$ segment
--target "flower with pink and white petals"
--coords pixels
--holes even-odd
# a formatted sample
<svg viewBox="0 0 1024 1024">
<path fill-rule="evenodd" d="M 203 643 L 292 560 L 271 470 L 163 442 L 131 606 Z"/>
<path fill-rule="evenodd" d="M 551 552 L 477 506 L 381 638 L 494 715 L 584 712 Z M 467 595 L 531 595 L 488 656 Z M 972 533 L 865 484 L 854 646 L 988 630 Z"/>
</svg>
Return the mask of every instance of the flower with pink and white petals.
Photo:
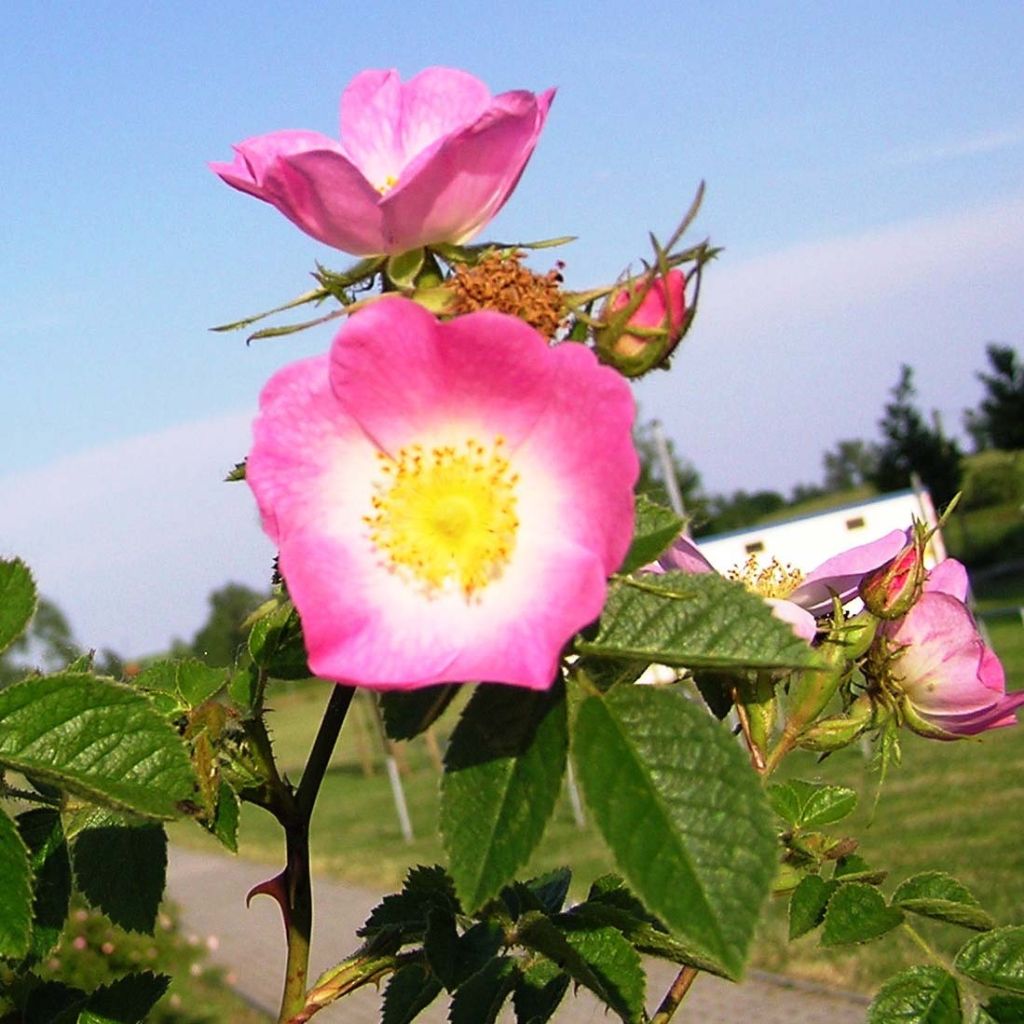
<svg viewBox="0 0 1024 1024">
<path fill-rule="evenodd" d="M 537 142 L 555 91 L 535 95 L 523 90 L 493 96 L 482 82 L 463 71 L 434 67 L 403 83 L 395 70 L 365 70 L 350 83 L 341 97 L 341 141 L 312 131 L 280 131 L 254 137 L 236 145 L 234 163 L 213 163 L 210 167 L 228 184 L 271 204 L 304 231 L 324 243 L 356 255 L 397 254 L 430 244 L 467 242 L 495 216 L 514 189 Z"/>
<path fill-rule="evenodd" d="M 633 536 L 633 487 L 639 468 L 631 437 L 634 406 L 628 384 L 581 345 L 550 346 L 538 332 L 511 316 L 485 310 L 440 322 L 412 301 L 389 295 L 353 315 L 336 335 L 329 355 L 293 364 L 278 373 L 264 388 L 246 475 L 260 507 L 265 528 L 280 548 L 280 568 L 302 621 L 310 667 L 323 678 L 375 688 L 414 688 L 442 682 L 482 680 L 542 689 L 552 685 L 564 644 L 602 611 L 608 576 L 620 565 Z"/>
<path fill-rule="evenodd" d="M 731 570 L 727 575 L 744 583 L 750 590 L 761 595 L 771 606 L 775 617 L 790 624 L 796 634 L 810 643 L 817 633 L 816 619 L 832 610 L 834 596 L 844 604 L 856 597 L 861 580 L 869 573 L 893 558 L 904 546 L 908 537 L 904 531 L 894 530 L 875 541 L 854 547 L 828 559 L 805 576 L 799 572 L 774 560 L 763 568 L 753 555 L 746 565 Z M 717 571 L 692 541 L 680 535 L 660 558 L 658 564 L 661 569 L 674 569 L 692 573 Z"/>
<path fill-rule="evenodd" d="M 964 602 L 967 594 L 967 574 L 960 562 L 947 558 L 928 574 L 921 596 L 903 618 L 883 624 L 882 635 L 892 656 L 887 672 L 891 681 L 903 692 L 909 706 L 908 722 L 911 728 L 933 738 L 953 739 L 1016 723 L 1016 709 L 1024 704 L 1024 692 L 1006 694 L 1004 670 L 996 654 L 983 642 L 972 614 Z"/>
</svg>

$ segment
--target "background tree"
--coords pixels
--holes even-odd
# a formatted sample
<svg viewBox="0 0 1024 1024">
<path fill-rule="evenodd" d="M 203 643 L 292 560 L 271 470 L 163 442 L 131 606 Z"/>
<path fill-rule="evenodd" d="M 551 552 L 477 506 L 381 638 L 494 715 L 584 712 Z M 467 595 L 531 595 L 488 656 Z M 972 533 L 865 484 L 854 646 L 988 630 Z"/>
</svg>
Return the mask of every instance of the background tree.
<svg viewBox="0 0 1024 1024">
<path fill-rule="evenodd" d="M 870 482 L 877 470 L 879 455 L 877 445 L 858 439 L 839 440 L 834 450 L 824 452 L 823 459 L 825 475 L 824 484 L 827 492 L 848 490 Z"/>
<path fill-rule="evenodd" d="M 985 389 L 985 395 L 978 410 L 964 410 L 964 425 L 977 450 L 992 448 L 1015 450 L 1024 448 L 1024 368 L 1012 347 L 990 343 L 985 350 L 992 372 L 976 374 Z"/>
<path fill-rule="evenodd" d="M 697 536 L 713 534 L 738 529 L 757 523 L 767 516 L 785 507 L 788 503 L 785 497 L 775 491 L 763 490 L 752 492 L 738 490 L 727 496 L 717 494 L 709 499 L 709 512 L 707 520 L 700 529 L 694 530 Z"/>
<path fill-rule="evenodd" d="M 65 614 L 54 602 L 43 596 L 38 601 L 36 610 L 28 629 L 0 654 L 0 686 L 5 685 L 36 669 L 46 672 L 54 672 L 64 667 L 81 653 Z"/>
<path fill-rule="evenodd" d="M 905 364 L 901 366 L 900 379 L 891 391 L 892 399 L 885 407 L 885 413 L 879 424 L 884 438 L 878 450 L 878 460 L 872 480 L 882 493 L 910 487 L 912 473 L 916 472 L 930 491 L 933 499 L 939 507 L 945 506 L 959 490 L 961 453 L 955 441 L 946 437 L 937 422 L 929 427 L 914 402 L 916 391 L 913 385 L 913 369 Z"/>
<path fill-rule="evenodd" d="M 664 466 L 658 453 L 655 420 L 638 424 L 634 433 L 634 441 L 640 461 L 640 474 L 636 490 L 654 501 L 667 506 L 671 504 L 665 481 Z M 692 464 L 678 455 L 673 440 L 667 439 L 668 452 L 687 516 L 697 525 L 706 520 L 708 498 L 703 494 L 700 474 Z"/>
<path fill-rule="evenodd" d="M 246 646 L 248 631 L 242 627 L 243 620 L 269 597 L 245 585 L 231 582 L 210 593 L 208 600 L 210 610 L 207 620 L 195 635 L 191 643 L 185 647 L 185 651 L 216 667 L 233 665 L 240 650 Z"/>
</svg>

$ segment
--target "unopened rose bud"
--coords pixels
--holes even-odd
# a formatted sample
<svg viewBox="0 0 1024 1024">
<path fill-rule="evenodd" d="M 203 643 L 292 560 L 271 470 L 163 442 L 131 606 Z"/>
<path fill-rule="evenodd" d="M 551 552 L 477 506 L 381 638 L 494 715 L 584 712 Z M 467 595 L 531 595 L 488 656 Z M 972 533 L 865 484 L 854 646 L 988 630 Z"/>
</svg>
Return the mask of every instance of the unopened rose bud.
<svg viewBox="0 0 1024 1024">
<path fill-rule="evenodd" d="M 859 593 L 867 609 L 879 619 L 896 619 L 906 614 L 921 595 L 926 575 L 923 558 L 924 552 L 923 538 L 916 530 L 913 538 L 894 558 L 865 577 L 861 582 Z"/>
<path fill-rule="evenodd" d="M 868 729 L 879 725 L 884 715 L 884 709 L 877 707 L 867 698 L 861 697 L 850 707 L 845 715 L 821 720 L 801 734 L 797 742 L 800 748 L 824 752 L 837 750 L 849 745 Z"/>
<path fill-rule="evenodd" d="M 637 376 L 662 363 L 672 352 L 682 336 L 686 318 L 685 274 L 677 269 L 672 269 L 664 276 L 655 278 L 649 274 L 629 282 L 612 293 L 602 312 L 603 326 L 594 333 L 597 349 L 604 361 L 614 366 L 627 376 Z"/>
</svg>

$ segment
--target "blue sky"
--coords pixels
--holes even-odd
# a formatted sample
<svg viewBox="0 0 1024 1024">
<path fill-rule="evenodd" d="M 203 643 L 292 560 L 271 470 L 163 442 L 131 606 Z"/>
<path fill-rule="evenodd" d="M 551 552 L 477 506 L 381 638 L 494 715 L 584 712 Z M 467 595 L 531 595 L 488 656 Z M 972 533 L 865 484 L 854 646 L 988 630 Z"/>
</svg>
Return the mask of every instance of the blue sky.
<svg viewBox="0 0 1024 1024">
<path fill-rule="evenodd" d="M 24 553 L 36 566 L 41 585 L 65 605 L 83 642 L 144 650 L 197 627 L 207 590 L 229 577 L 261 582 L 268 559 L 244 492 L 215 483 L 219 472 L 245 453 L 247 422 L 261 385 L 277 366 L 327 346 L 328 330 L 245 347 L 240 337 L 209 334 L 208 326 L 274 305 L 304 290 L 315 259 L 340 268 L 348 259 L 305 237 L 269 207 L 224 187 L 205 164 L 230 158 L 230 143 L 263 131 L 300 126 L 335 134 L 339 91 L 363 67 L 394 67 L 407 76 L 433 63 L 464 67 L 493 88 L 560 88 L 542 141 L 514 197 L 485 236 L 513 240 L 571 233 L 581 239 L 561 252 L 572 286 L 609 280 L 644 253 L 649 228 L 667 235 L 703 177 L 709 188 L 697 231 L 726 249 L 706 277 L 702 313 L 674 368 L 638 388 L 643 415 L 657 416 L 712 489 L 778 487 L 821 478 L 821 452 L 842 437 L 870 436 L 901 361 L 915 365 L 922 403 L 958 429 L 961 408 L 977 402 L 986 341 L 1022 342 L 1021 268 L 1024 257 L 1024 7 L 1008 3 L 649 3 L 638 9 L 609 3 L 397 4 L 29 2 L 10 0 L 0 7 L 0 90 L 5 98 L 0 186 L 6 211 L 0 243 L 0 353 L 7 425 L 0 447 L 0 553 Z"/>
</svg>

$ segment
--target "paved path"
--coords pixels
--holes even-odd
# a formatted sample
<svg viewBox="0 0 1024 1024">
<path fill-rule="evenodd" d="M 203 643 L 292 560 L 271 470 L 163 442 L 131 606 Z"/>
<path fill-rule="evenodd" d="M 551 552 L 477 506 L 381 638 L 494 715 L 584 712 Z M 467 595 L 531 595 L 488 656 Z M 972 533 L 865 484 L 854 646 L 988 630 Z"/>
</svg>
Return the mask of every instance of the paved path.
<svg viewBox="0 0 1024 1024">
<path fill-rule="evenodd" d="M 245 894 L 251 887 L 277 873 L 278 868 L 175 848 L 170 851 L 168 883 L 169 895 L 181 908 L 184 929 L 203 938 L 217 937 L 211 959 L 227 968 L 235 987 L 252 1002 L 276 1015 L 279 1002 L 284 960 L 284 939 L 276 903 L 267 897 L 257 897 L 246 911 Z M 707 975 L 700 976 L 677 1015 L 680 1024 L 853 1024 L 864 1021 L 867 999 L 754 971 L 741 986 Z M 356 947 L 355 932 L 379 897 L 371 891 L 314 878 L 316 907 L 311 964 L 314 977 Z M 318 1014 L 316 1021 L 350 1024 L 378 1024 L 380 994 L 369 986 Z M 575 998 L 568 996 L 553 1020 L 558 1024 L 610 1024 L 615 1019 L 583 991 Z M 649 972 L 649 1001 L 655 1005 L 676 975 L 672 965 L 652 961 Z M 443 1024 L 447 1019 L 447 1005 L 440 999 L 417 1019 L 426 1024 Z"/>
</svg>

